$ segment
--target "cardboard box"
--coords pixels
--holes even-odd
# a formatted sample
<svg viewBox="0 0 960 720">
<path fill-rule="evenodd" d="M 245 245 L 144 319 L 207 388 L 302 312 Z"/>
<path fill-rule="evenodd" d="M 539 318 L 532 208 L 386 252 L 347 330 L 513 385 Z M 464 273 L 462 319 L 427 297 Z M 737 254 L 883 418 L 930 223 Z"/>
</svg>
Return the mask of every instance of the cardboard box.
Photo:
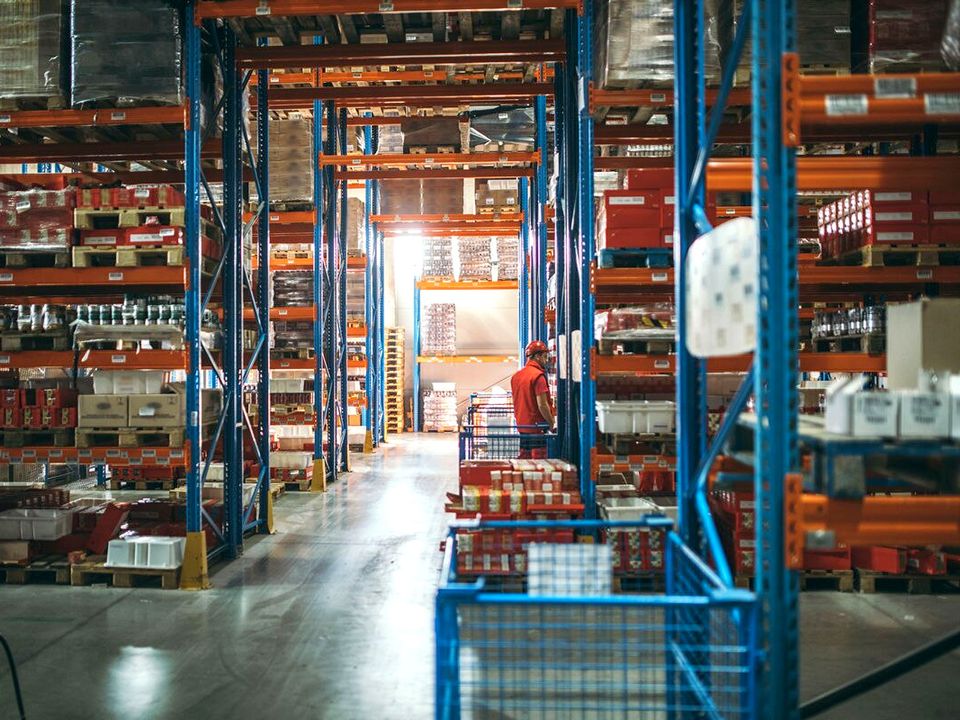
<svg viewBox="0 0 960 720">
<path fill-rule="evenodd" d="M 81 395 L 78 399 L 78 427 L 85 428 L 119 428 L 128 427 L 128 396 L 122 395 L 95 394 L 93 395 Z"/>
<path fill-rule="evenodd" d="M 128 409 L 128 426 L 138 428 L 151 427 L 177 427 L 186 425 L 185 411 L 180 395 L 173 393 L 167 394 L 146 394 L 129 396 Z"/>
<path fill-rule="evenodd" d="M 155 394 L 160 392 L 163 380 L 164 371 L 99 371 L 93 374 L 94 393 L 101 394 L 131 395 L 136 394 Z"/>
<path fill-rule="evenodd" d="M 859 375 L 837 381 L 827 389 L 825 401 L 825 428 L 828 432 L 861 437 L 896 437 L 898 433 L 898 417 L 899 397 L 893 393 L 863 390 L 866 380 L 865 376 Z"/>
<path fill-rule="evenodd" d="M 887 365 L 888 387 L 892 390 L 917 388 L 921 369 L 942 374 L 949 372 L 960 372 L 960 298 L 925 298 L 914 302 L 887 304 Z"/>
<path fill-rule="evenodd" d="M 903 574 L 906 569 L 906 554 L 905 549 L 885 546 L 870 546 L 866 547 L 852 547 L 852 567 L 859 569 L 896 574 Z"/>
<path fill-rule="evenodd" d="M 900 392 L 900 411 L 899 436 L 905 438 L 947 438 L 950 434 L 950 397 L 947 393 L 933 392 L 925 390 L 908 390 Z"/>
</svg>

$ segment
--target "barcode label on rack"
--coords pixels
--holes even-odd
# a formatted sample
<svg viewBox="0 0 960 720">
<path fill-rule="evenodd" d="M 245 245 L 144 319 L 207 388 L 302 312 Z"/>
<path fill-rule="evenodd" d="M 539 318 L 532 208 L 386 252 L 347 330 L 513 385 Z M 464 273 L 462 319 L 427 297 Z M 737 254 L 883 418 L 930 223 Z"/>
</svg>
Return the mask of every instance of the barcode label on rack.
<svg viewBox="0 0 960 720">
<path fill-rule="evenodd" d="M 668 274 L 665 272 L 654 272 L 651 276 L 651 282 L 666 282 L 668 279 Z"/>
<path fill-rule="evenodd" d="M 913 200 L 913 195 L 909 192 L 882 192 L 874 194 L 874 200 L 877 202 L 902 202 L 900 201 L 908 202 Z"/>
<path fill-rule="evenodd" d="M 255 11 L 255 16 L 267 16 L 271 15 L 271 10 L 269 6 L 265 0 L 263 0 L 257 7 Z"/>
<path fill-rule="evenodd" d="M 150 195 L 150 188 L 146 187 L 137 187 L 134 192 L 134 196 L 137 198 L 148 198 Z"/>
<path fill-rule="evenodd" d="M 916 274 L 918 280 L 932 280 L 933 276 L 933 271 L 930 269 L 919 269 Z"/>
<path fill-rule="evenodd" d="M 652 103 L 665 103 L 667 99 L 666 94 L 662 93 L 652 93 L 650 97 Z"/>
<path fill-rule="evenodd" d="M 670 369 L 670 360 L 655 360 L 654 365 L 655 369 Z"/>
<path fill-rule="evenodd" d="M 0 124 L 6 124 L 11 122 L 12 120 L 12 116 L 8 114 L 0 114 Z"/>
<path fill-rule="evenodd" d="M 609 205 L 645 205 L 645 197 L 641 195 L 642 196 L 633 196 L 611 197 L 609 199 Z"/>
<path fill-rule="evenodd" d="M 0 355 L 0 365 L 9 365 L 11 361 L 11 359 L 9 355 Z"/>
<path fill-rule="evenodd" d="M 119 355 L 111 355 L 111 364 L 125 364 L 127 361 L 127 357 L 124 353 Z"/>
<path fill-rule="evenodd" d="M 12 282 L 14 278 L 13 273 L 0 273 L 0 282 Z"/>
<path fill-rule="evenodd" d="M 895 232 L 877 233 L 876 237 L 878 241 L 883 242 L 913 241 L 914 237 L 914 233 L 911 230 L 907 232 Z"/>
<path fill-rule="evenodd" d="M 942 114 L 960 114 L 960 93 L 929 93 L 924 96 L 925 111 L 927 115 Z"/>
<path fill-rule="evenodd" d="M 960 220 L 960 211 L 939 211 L 935 210 L 933 213 L 933 221 L 951 221 Z"/>
<path fill-rule="evenodd" d="M 867 114 L 869 110 L 869 101 L 867 95 L 827 95 L 825 98 L 825 104 L 826 114 L 830 116 L 840 116 L 863 115 Z"/>
<path fill-rule="evenodd" d="M 108 275 L 108 281 L 115 282 L 123 281 L 124 277 L 124 272 L 109 272 Z"/>
<path fill-rule="evenodd" d="M 912 77 L 904 77 L 900 78 L 890 77 L 875 78 L 874 89 L 874 93 L 877 98 L 912 98 L 916 96 L 917 90 L 917 86 L 916 79 Z"/>
<path fill-rule="evenodd" d="M 875 220 L 878 222 L 892 222 L 905 221 L 909 222 L 913 220 L 913 216 L 912 212 L 879 212 L 875 214 Z"/>
<path fill-rule="evenodd" d="M 111 121 L 124 121 L 126 118 L 126 113 L 122 111 L 116 112 L 111 112 L 110 117 Z"/>
</svg>

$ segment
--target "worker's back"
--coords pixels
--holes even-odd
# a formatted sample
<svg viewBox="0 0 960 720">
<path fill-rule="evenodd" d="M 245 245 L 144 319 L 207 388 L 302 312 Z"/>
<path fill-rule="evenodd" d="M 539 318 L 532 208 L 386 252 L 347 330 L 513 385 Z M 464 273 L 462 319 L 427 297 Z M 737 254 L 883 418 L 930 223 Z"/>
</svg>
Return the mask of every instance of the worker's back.
<svg viewBox="0 0 960 720">
<path fill-rule="evenodd" d="M 536 387 L 540 378 L 544 378 L 545 385 L 545 371 L 536 362 L 530 361 L 511 377 L 511 385 L 515 419 L 522 432 L 531 426 L 542 425 L 545 421 L 538 407 Z"/>
</svg>

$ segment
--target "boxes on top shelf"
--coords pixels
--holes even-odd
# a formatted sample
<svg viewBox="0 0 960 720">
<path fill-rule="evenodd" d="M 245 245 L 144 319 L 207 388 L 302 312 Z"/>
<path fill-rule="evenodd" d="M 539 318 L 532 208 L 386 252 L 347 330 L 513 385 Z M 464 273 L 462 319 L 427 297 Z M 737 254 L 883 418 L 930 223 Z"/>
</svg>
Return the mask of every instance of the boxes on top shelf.
<svg viewBox="0 0 960 720">
<path fill-rule="evenodd" d="M 62 106 L 68 85 L 67 76 L 69 64 L 66 60 L 67 15 L 61 11 L 61 0 L 17 0 L 0 3 L 0 99 L 23 99 L 44 98 L 48 107 Z"/>
<path fill-rule="evenodd" d="M 921 371 L 960 373 L 960 298 L 925 298 L 912 302 L 887 304 L 887 383 L 892 390 L 917 388 Z"/>
<path fill-rule="evenodd" d="M 487 180 L 477 181 L 475 185 L 475 200 L 478 213 L 515 212 L 519 210 L 518 182 L 514 179 Z"/>
<path fill-rule="evenodd" d="M 71 188 L 60 190 L 40 190 L 12 191 L 0 193 L 0 249 L 26 251 L 68 250 L 73 243 L 74 229 L 74 210 L 76 202 L 76 192 Z"/>
<path fill-rule="evenodd" d="M 945 68 L 940 47 L 947 18 L 948 0 L 869 0 L 865 18 L 858 19 L 866 22 L 866 27 L 855 27 L 858 56 L 865 57 L 868 73 L 883 73 L 937 71 Z"/>
</svg>

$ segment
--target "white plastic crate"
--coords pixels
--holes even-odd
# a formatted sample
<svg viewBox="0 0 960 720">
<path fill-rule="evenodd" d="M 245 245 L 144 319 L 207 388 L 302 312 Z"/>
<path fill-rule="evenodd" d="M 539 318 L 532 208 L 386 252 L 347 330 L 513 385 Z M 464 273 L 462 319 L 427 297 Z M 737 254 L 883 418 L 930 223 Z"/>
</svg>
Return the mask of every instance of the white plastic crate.
<svg viewBox="0 0 960 720">
<path fill-rule="evenodd" d="M 18 508 L 0 512 L 0 539 L 9 540 L 56 540 L 70 533 L 72 525 L 72 512 L 54 509 Z"/>
<path fill-rule="evenodd" d="M 600 505 L 601 515 L 608 520 L 623 521 L 631 521 L 640 520 L 646 516 L 651 515 L 663 514 L 662 510 L 652 502 L 645 498 L 633 497 L 613 497 L 604 499 Z"/>
<path fill-rule="evenodd" d="M 182 565 L 184 551 L 185 537 L 144 536 L 110 541 L 105 565 L 109 567 L 127 567 L 149 569 L 176 569 Z"/>
<path fill-rule="evenodd" d="M 676 410 L 675 403 L 667 401 L 597 401 L 596 406 L 599 429 L 601 433 L 654 434 L 658 435 L 674 433 L 676 425 Z"/>
</svg>

